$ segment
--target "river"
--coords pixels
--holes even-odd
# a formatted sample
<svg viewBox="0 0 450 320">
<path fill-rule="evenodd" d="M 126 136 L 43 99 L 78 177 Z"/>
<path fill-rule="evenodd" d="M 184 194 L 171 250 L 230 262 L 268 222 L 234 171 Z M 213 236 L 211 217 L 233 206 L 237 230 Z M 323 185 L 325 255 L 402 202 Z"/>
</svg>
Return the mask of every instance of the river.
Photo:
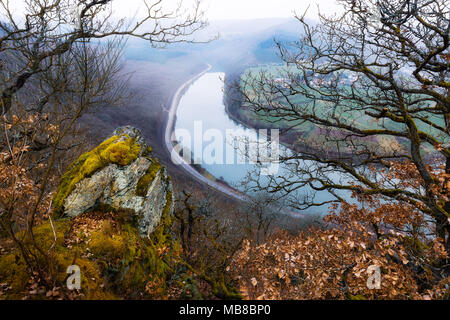
<svg viewBox="0 0 450 320">
<path fill-rule="evenodd" d="M 231 119 L 226 112 L 224 102 L 224 84 L 223 79 L 226 74 L 206 72 L 189 83 L 187 88 L 181 96 L 175 99 L 176 120 L 174 128 L 176 133 L 176 140 L 180 142 L 179 146 L 191 151 L 192 158 L 213 176 L 227 183 L 237 189 L 241 189 L 241 183 L 246 177 L 248 173 L 255 174 L 259 169 L 256 163 L 241 163 L 237 160 L 242 158 L 242 147 L 235 151 L 225 137 L 230 138 L 230 131 L 237 132 L 239 141 L 248 136 L 251 142 L 261 137 L 255 129 L 245 127 Z M 326 192 L 320 192 L 315 195 L 317 201 L 323 201 L 332 200 L 331 195 Z M 274 176 L 283 177 L 289 176 L 290 172 L 282 164 Z M 295 192 L 296 197 L 301 197 L 312 192 L 311 188 L 305 186 Z M 219 189 L 224 189 L 219 183 L 207 183 Z M 290 151 L 284 147 L 280 146 L 281 153 Z M 267 177 L 262 176 L 261 180 L 264 184 L 264 179 L 268 181 Z M 311 210 L 317 212 L 322 210 L 316 208 Z M 185 137 L 189 132 L 190 138 Z M 337 175 L 334 179 L 340 179 Z M 229 162 L 230 157 L 234 160 Z M 216 148 L 212 149 L 215 144 Z"/>
</svg>

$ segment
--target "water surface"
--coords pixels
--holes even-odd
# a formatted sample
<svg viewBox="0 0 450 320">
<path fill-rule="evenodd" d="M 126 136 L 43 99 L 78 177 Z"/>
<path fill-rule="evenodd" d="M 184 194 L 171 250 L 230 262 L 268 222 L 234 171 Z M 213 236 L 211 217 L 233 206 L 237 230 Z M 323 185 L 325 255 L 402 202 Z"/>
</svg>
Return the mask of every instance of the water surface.
<svg viewBox="0 0 450 320">
<path fill-rule="evenodd" d="M 245 137 L 249 137 L 250 141 L 254 142 L 259 137 L 258 131 L 244 126 L 234 121 L 227 115 L 224 103 L 224 86 L 223 79 L 226 74 L 220 73 L 206 73 L 189 87 L 187 91 L 181 99 L 177 111 L 177 118 L 175 126 L 175 130 L 184 129 L 189 131 L 193 141 L 184 141 L 180 136 L 178 139 L 182 146 L 189 148 L 193 156 L 205 169 L 215 177 L 225 181 L 234 187 L 241 189 L 241 183 L 250 171 L 253 175 L 255 170 L 259 171 L 259 167 L 255 164 L 248 163 L 244 164 L 238 163 L 237 158 L 242 159 L 243 146 L 234 151 L 232 147 L 228 142 L 228 149 L 225 137 L 227 137 L 227 130 L 241 130 L 237 141 L 242 141 Z M 221 144 L 223 149 L 217 154 L 211 153 L 218 158 L 222 158 L 221 163 L 209 163 L 205 159 L 204 155 L 213 140 L 203 142 L 202 148 L 196 148 L 194 140 L 196 124 L 198 133 L 200 123 L 203 134 L 211 129 L 216 130 L 216 133 L 221 134 L 224 139 Z M 325 201 L 333 199 L 327 192 L 321 192 L 316 194 L 316 201 Z M 296 191 L 296 195 L 302 198 L 302 194 L 309 194 L 312 190 L 310 187 L 306 186 Z M 236 160 L 231 164 L 226 164 L 227 150 L 234 152 L 233 157 Z M 288 176 L 290 173 L 283 164 L 278 171 L 278 176 Z M 338 179 L 343 178 L 339 175 L 330 173 L 330 177 L 334 175 L 333 179 Z M 289 149 L 282 146 L 280 148 L 281 152 L 289 152 Z M 197 140 L 201 140 L 201 135 L 197 134 Z M 261 177 L 262 181 L 268 181 L 266 177 Z M 220 152 L 223 152 L 223 157 L 220 156 Z M 316 208 L 314 211 L 323 211 Z M 315 163 L 309 162 L 310 166 Z"/>
</svg>

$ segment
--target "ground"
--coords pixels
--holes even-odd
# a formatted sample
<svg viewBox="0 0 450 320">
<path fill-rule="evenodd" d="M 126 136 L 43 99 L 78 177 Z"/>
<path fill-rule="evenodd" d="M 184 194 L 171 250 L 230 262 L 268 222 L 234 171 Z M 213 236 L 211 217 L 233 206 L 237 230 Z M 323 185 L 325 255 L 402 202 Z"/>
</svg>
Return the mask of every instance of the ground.
<svg viewBox="0 0 450 320">
<path fill-rule="evenodd" d="M 36 277 L 31 277 L 27 271 L 27 267 L 18 250 L 12 243 L 2 243 L 1 247 L 7 249 L 0 252 L 0 299 L 44 299 L 48 298 L 91 299 L 174 299 L 199 297 L 203 295 L 200 288 L 207 290 L 207 286 L 193 279 L 192 275 L 181 263 L 181 251 L 179 243 L 173 237 L 171 231 L 173 220 L 169 209 L 164 213 L 161 223 L 149 238 L 142 238 L 139 234 L 132 214 L 125 212 L 100 211 L 83 214 L 73 219 L 62 219 L 36 227 L 33 232 L 41 250 L 48 253 L 51 263 L 48 270 L 59 280 L 51 288 Z M 81 268 L 81 290 L 68 291 L 65 285 L 67 266 L 76 265 Z M 45 257 L 39 257 L 42 261 Z"/>
</svg>

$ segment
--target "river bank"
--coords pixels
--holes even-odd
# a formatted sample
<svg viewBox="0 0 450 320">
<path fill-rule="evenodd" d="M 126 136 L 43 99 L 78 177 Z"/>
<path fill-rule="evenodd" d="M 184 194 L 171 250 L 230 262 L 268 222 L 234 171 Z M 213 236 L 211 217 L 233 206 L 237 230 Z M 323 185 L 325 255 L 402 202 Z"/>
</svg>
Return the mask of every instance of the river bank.
<svg viewBox="0 0 450 320">
<path fill-rule="evenodd" d="M 257 130 L 264 129 L 262 130 L 280 129 L 280 133 L 279 137 L 281 145 L 298 153 L 313 154 L 322 157 L 352 157 L 352 154 L 342 153 L 338 154 L 328 150 L 326 155 L 322 150 L 311 147 L 311 145 L 298 143 L 300 135 L 299 133 L 293 134 L 288 132 L 288 130 L 284 130 L 271 125 L 262 123 L 262 120 L 242 119 L 239 113 L 240 107 L 242 109 L 241 96 L 235 87 L 238 80 L 241 77 L 242 73 L 236 73 L 234 74 L 226 74 L 225 78 L 224 105 L 227 116 L 235 122 L 246 128 Z M 297 143 L 294 145 L 294 141 Z"/>
<path fill-rule="evenodd" d="M 182 97 L 187 90 L 193 83 L 211 70 L 212 66 L 208 64 L 207 68 L 194 76 L 183 84 L 176 92 L 173 97 L 169 107 L 167 121 L 164 138 L 164 143 L 169 154 L 181 168 L 196 180 L 236 200 L 245 201 L 247 197 L 239 191 L 231 187 L 219 182 L 213 181 L 204 176 L 190 164 L 186 162 L 184 158 L 174 151 L 172 140 L 174 132 L 176 120 L 176 115 L 179 104 Z"/>
<path fill-rule="evenodd" d="M 172 163 L 178 163 L 178 167 L 186 172 L 194 179 L 214 189 L 235 199 L 247 202 L 251 200 L 249 196 L 239 189 L 249 173 L 256 169 L 257 165 L 249 162 L 242 163 L 236 158 L 238 151 L 228 153 L 227 146 L 221 142 L 216 150 L 220 156 L 212 163 L 201 162 L 202 156 L 205 149 L 194 151 L 192 147 L 192 141 L 181 138 L 182 147 L 192 151 L 191 159 L 200 159 L 200 163 L 194 165 L 187 159 L 183 158 L 172 144 L 174 130 L 178 129 L 190 132 L 191 136 L 195 136 L 195 123 L 201 123 L 200 130 L 204 133 L 213 131 L 223 138 L 218 138 L 217 142 L 227 136 L 226 131 L 231 130 L 236 130 L 237 137 L 242 138 L 247 136 L 251 139 L 256 139 L 257 133 L 251 128 L 240 131 L 235 122 L 227 116 L 223 102 L 223 73 L 209 72 L 207 68 L 178 89 L 172 100 L 165 136 L 165 142 L 168 152 L 172 154 L 173 159 Z M 304 215 L 290 209 L 286 208 L 282 213 L 295 217 L 304 217 Z M 230 155 L 234 155 L 234 163 L 222 162 L 218 158 L 224 160 L 225 152 L 227 160 Z"/>
<path fill-rule="evenodd" d="M 294 151 L 299 154 L 307 155 L 312 160 L 318 161 L 321 159 L 338 159 L 354 165 L 358 165 L 367 159 L 363 154 L 358 157 L 354 153 L 343 151 L 338 152 L 331 150 L 326 150 L 326 152 L 322 149 L 316 148 L 306 143 L 300 143 L 301 133 L 291 133 L 287 130 L 280 129 L 274 126 L 261 124 L 262 120 L 255 120 L 249 119 L 243 120 L 238 111 L 232 111 L 229 104 L 225 98 L 224 100 L 225 110 L 228 117 L 243 127 L 258 130 L 262 129 L 264 130 L 279 129 L 280 131 L 279 140 L 280 138 L 280 144 L 289 149 Z M 395 158 L 391 159 L 395 161 Z"/>
</svg>

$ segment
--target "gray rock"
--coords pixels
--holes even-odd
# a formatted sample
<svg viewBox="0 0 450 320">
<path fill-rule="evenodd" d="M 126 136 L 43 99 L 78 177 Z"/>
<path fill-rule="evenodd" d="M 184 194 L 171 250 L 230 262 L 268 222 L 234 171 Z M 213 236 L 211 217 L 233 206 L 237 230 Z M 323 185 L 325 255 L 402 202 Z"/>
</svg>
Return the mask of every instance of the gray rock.
<svg viewBox="0 0 450 320">
<path fill-rule="evenodd" d="M 172 186 L 167 174 L 165 168 L 157 166 L 158 169 L 153 180 L 149 182 L 147 186 L 148 190 L 144 196 L 138 195 L 137 188 L 139 180 L 144 176 L 152 165 L 156 160 L 142 154 L 148 148 L 139 130 L 131 127 L 124 127 L 116 130 L 113 135 L 129 137 L 133 138 L 137 143 L 141 145 L 141 154 L 137 159 L 128 165 L 122 166 L 115 164 L 110 164 L 99 170 L 95 174 L 80 181 L 76 184 L 74 190 L 64 199 L 64 215 L 70 217 L 75 217 L 79 215 L 93 210 L 101 204 L 106 205 L 118 210 L 124 209 L 133 211 L 138 219 L 140 232 L 142 236 L 149 236 L 159 224 L 161 217 L 164 212 L 172 215 L 173 212 Z"/>
<path fill-rule="evenodd" d="M 116 129 L 113 133 L 112 136 L 127 136 L 133 139 L 139 144 L 142 146 L 141 149 L 141 155 L 148 146 L 147 145 L 140 130 L 136 128 L 129 126 L 124 126 L 126 127 L 121 127 Z"/>
</svg>

